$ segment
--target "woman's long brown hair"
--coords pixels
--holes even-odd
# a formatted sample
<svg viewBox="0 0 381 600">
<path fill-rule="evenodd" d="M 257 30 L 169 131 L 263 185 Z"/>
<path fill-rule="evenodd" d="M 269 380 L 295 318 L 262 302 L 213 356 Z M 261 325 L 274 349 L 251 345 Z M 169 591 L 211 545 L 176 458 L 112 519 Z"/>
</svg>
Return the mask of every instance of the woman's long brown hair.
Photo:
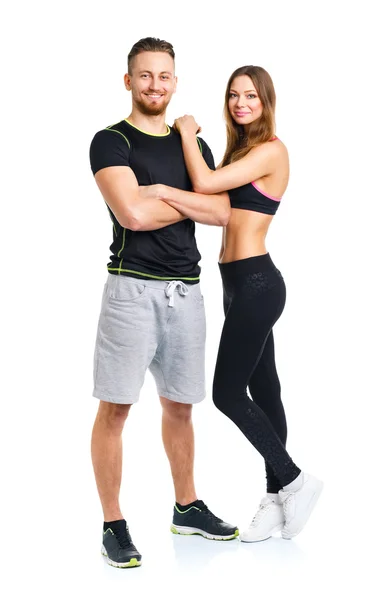
<svg viewBox="0 0 381 600">
<path fill-rule="evenodd" d="M 226 89 L 224 109 L 224 115 L 226 123 L 227 137 L 227 143 L 225 153 L 222 161 L 221 166 L 225 166 L 242 158 L 253 148 L 270 140 L 275 134 L 275 114 L 276 96 L 274 86 L 271 78 L 267 71 L 261 67 L 249 65 L 238 68 L 234 71 L 230 77 Z M 263 111 L 261 117 L 250 124 L 247 131 L 245 133 L 243 126 L 237 124 L 233 119 L 229 111 L 228 104 L 230 91 L 233 80 L 237 77 L 244 75 L 249 76 L 253 83 L 263 107 Z"/>
</svg>

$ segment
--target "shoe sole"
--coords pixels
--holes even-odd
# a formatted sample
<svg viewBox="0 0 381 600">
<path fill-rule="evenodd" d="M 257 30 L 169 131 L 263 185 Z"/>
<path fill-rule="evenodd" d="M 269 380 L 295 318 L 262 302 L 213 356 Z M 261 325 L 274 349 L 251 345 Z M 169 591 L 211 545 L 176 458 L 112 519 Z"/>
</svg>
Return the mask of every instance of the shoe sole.
<svg viewBox="0 0 381 600">
<path fill-rule="evenodd" d="M 200 535 L 207 539 L 221 541 L 225 541 L 235 539 L 240 534 L 238 528 L 232 535 L 226 536 L 221 536 L 213 534 L 210 534 L 202 530 L 195 528 L 183 526 L 179 526 L 172 524 L 170 529 L 172 533 L 182 535 Z"/>
<path fill-rule="evenodd" d="M 102 555 L 106 557 L 107 559 L 107 563 L 112 566 L 114 567 L 121 568 L 131 568 L 141 566 L 141 559 L 140 561 L 136 558 L 131 558 L 129 562 L 123 563 L 118 563 L 110 559 L 104 546 L 102 546 L 101 551 Z"/>
<path fill-rule="evenodd" d="M 323 488 L 323 482 L 319 482 L 319 486 L 316 490 L 308 506 L 306 513 L 305 519 L 299 527 L 297 531 L 291 534 L 287 534 L 282 531 L 282 538 L 286 540 L 290 540 L 294 537 L 300 533 L 306 524 L 319 498 Z"/>
<path fill-rule="evenodd" d="M 263 537 L 255 539 L 245 539 L 242 537 L 244 534 L 241 535 L 240 540 L 241 542 L 246 543 L 256 543 L 260 542 L 265 541 L 271 538 L 273 534 L 278 532 L 282 530 L 282 524 L 281 524 L 272 528 L 269 532 L 267 536 L 268 537 Z"/>
</svg>

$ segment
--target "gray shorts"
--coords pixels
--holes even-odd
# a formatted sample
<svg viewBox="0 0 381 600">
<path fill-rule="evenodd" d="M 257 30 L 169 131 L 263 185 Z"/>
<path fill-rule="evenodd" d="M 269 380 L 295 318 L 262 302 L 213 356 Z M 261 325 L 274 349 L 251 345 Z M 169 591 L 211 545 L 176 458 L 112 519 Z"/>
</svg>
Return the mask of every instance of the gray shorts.
<svg viewBox="0 0 381 600">
<path fill-rule="evenodd" d="M 109 273 L 104 289 L 94 357 L 94 387 L 93 396 L 104 401 L 123 404 L 131 404 L 138 401 L 147 368 L 151 371 L 156 382 L 158 394 L 173 401 L 191 404 L 199 402 L 205 397 L 205 345 L 206 329 L 204 303 L 199 284 L 186 286 L 182 281 L 143 280 Z"/>
</svg>

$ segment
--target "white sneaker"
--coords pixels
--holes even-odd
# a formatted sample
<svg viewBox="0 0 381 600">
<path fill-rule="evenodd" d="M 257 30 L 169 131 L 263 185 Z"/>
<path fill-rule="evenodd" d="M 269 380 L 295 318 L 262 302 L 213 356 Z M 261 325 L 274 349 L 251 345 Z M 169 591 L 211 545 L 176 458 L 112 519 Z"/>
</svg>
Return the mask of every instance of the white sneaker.
<svg viewBox="0 0 381 600">
<path fill-rule="evenodd" d="M 259 508 L 250 525 L 240 536 L 241 541 L 246 542 L 257 542 L 265 540 L 271 537 L 272 534 L 281 530 L 284 524 L 284 516 L 282 504 L 277 504 L 265 496 L 261 501 Z"/>
<path fill-rule="evenodd" d="M 279 496 L 283 505 L 285 523 L 282 532 L 283 539 L 290 539 L 299 534 L 305 525 L 319 497 L 323 487 L 323 483 L 319 480 L 311 475 L 303 473 L 304 479 L 302 486 L 298 490 L 293 492 L 281 490 L 279 492 Z"/>
</svg>

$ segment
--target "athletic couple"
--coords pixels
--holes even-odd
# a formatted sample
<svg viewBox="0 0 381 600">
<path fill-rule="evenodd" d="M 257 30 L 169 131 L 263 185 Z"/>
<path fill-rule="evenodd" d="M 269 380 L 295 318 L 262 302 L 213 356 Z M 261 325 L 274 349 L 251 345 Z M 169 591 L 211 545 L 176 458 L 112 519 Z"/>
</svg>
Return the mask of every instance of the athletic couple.
<svg viewBox="0 0 381 600">
<path fill-rule="evenodd" d="M 134 545 L 119 504 L 122 469 L 122 430 L 132 404 L 137 403 L 147 368 L 153 374 L 162 406 L 162 437 L 174 480 L 175 500 L 171 530 L 177 534 L 197 533 L 214 540 L 231 540 L 239 535 L 238 528 L 216 517 L 196 494 L 193 474 L 194 442 L 191 407 L 205 398 L 205 311 L 200 285 L 200 256 L 195 239 L 195 222 L 224 227 L 219 265 L 222 279 L 225 317 L 213 380 L 213 402 L 241 431 L 264 458 L 268 489 L 249 527 L 239 537 L 244 542 L 262 541 L 279 530 L 287 540 L 298 534 L 306 523 L 323 487 L 321 481 L 299 469 L 286 450 L 287 427 L 274 358 L 273 327 L 283 311 L 286 293 L 283 277 L 272 261 L 265 247 L 266 234 L 288 184 L 289 168 L 287 148 L 275 135 L 275 91 L 269 74 L 262 67 L 244 66 L 234 71 L 227 84 L 225 102 L 227 140 L 224 158 L 216 170 L 209 145 L 197 134 L 201 128 L 192 116 L 177 118 L 172 128 L 166 124 L 166 109 L 177 86 L 173 45 L 157 38 L 144 38 L 135 43 L 128 56 L 128 72 L 124 77 L 125 87 L 132 95 L 132 110 L 129 117 L 96 133 L 90 145 L 90 162 L 95 179 L 106 203 L 113 225 L 113 242 L 98 327 L 94 361 L 94 395 L 100 402 L 92 434 L 92 460 L 104 517 L 102 552 L 114 567 L 132 567 L 141 565 L 141 555 Z"/>
</svg>

